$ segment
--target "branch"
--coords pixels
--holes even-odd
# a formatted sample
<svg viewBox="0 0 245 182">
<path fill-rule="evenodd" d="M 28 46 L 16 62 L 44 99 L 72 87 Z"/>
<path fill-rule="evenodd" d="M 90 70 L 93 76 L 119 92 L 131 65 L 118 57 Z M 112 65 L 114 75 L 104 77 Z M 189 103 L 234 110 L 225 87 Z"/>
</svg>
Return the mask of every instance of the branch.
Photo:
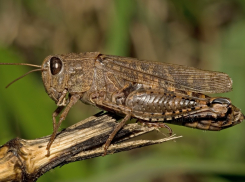
<svg viewBox="0 0 245 182">
<path fill-rule="evenodd" d="M 55 140 L 50 149 L 51 153 L 49 157 L 45 156 L 47 152 L 46 147 L 50 136 L 48 136 L 33 140 L 27 140 L 16 138 L 8 142 L 0 147 L 0 181 L 36 181 L 41 175 L 54 168 L 72 162 L 102 156 L 104 152 L 103 146 L 107 140 L 108 136 L 113 130 L 116 124 L 117 119 L 109 113 L 100 114 L 90 117 L 59 132 Z M 174 136 L 156 140 L 142 140 L 126 141 L 130 139 L 134 139 L 138 136 L 155 130 L 155 128 L 144 127 L 135 123 L 125 125 L 123 129 L 118 132 L 109 148 L 107 153 L 110 154 L 155 144 L 161 143 L 179 138 Z"/>
</svg>

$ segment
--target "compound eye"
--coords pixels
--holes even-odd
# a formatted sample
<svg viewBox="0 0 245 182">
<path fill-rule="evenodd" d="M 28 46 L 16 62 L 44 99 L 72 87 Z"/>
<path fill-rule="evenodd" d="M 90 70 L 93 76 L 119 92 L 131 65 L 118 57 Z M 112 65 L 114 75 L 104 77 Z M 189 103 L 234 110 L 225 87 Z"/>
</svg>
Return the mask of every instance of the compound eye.
<svg viewBox="0 0 245 182">
<path fill-rule="evenodd" d="M 57 57 L 52 57 L 50 60 L 50 66 L 51 74 L 54 75 L 58 74 L 61 70 L 62 68 L 62 61 Z"/>
<path fill-rule="evenodd" d="M 231 103 L 229 99 L 220 97 L 221 98 L 217 98 L 212 101 L 212 104 L 225 104 L 230 105 Z"/>
</svg>

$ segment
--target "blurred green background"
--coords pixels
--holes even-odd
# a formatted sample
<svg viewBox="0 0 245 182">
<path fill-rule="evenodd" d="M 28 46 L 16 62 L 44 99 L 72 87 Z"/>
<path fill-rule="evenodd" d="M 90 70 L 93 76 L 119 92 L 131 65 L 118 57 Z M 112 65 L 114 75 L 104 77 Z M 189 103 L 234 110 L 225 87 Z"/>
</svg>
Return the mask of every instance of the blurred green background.
<svg viewBox="0 0 245 182">
<path fill-rule="evenodd" d="M 232 102 L 245 113 L 245 100 L 244 96 L 245 84 L 245 0 L 239 0 L 126 0 L 56 0 L 50 1 L 46 0 L 38 1 L 27 0 L 19 1 L 9 0 L 0 2 L 0 62 L 26 62 L 40 65 L 45 57 L 52 54 L 76 52 L 99 51 L 106 54 L 135 57 L 143 59 L 195 66 L 199 68 L 227 72 L 234 81 L 233 92 L 218 95 L 231 98 Z M 212 182 L 245 181 L 245 146 L 244 135 L 245 123 L 241 124 L 220 132 L 211 132 L 192 129 L 179 126 L 171 126 L 175 134 L 185 136 L 173 142 L 168 142 L 163 144 L 73 163 L 53 170 L 41 177 L 38 181 L 57 181 L 66 182 L 70 181 L 109 182 L 119 181 L 136 182 L 158 182 L 162 181 L 175 182 L 197 182 L 208 181 Z M 24 66 L 0 66 L 0 143 L 3 144 L 13 138 L 18 137 L 29 139 L 38 138 L 52 133 L 52 113 L 56 107 L 55 103 L 46 94 L 42 84 L 40 72 L 33 73 L 6 89 L 4 88 L 9 82 L 32 69 Z M 99 111 L 94 108 L 78 102 L 72 109 L 62 127 L 67 127 Z"/>
</svg>

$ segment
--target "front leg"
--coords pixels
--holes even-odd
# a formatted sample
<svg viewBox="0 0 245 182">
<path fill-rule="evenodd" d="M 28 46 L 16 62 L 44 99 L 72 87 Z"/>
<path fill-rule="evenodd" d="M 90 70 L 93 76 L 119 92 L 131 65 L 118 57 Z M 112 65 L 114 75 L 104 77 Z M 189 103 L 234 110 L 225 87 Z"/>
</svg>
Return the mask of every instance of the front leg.
<svg viewBox="0 0 245 182">
<path fill-rule="evenodd" d="M 65 120 L 66 117 L 68 113 L 71 108 L 80 98 L 80 96 L 78 95 L 72 95 L 69 102 L 66 107 L 65 106 L 59 106 L 54 112 L 53 115 L 53 132 L 51 136 L 48 144 L 46 149 L 47 151 L 47 152 L 46 156 L 49 157 L 50 155 L 50 148 L 55 139 L 56 135 L 61 124 L 63 120 Z M 56 117 L 61 113 L 59 120 L 59 121 L 60 122 L 56 123 Z M 62 113 L 63 108 L 64 109 L 64 110 Z M 64 99 L 63 97 L 62 99 Z M 65 110 L 64 108 L 65 107 Z"/>
</svg>

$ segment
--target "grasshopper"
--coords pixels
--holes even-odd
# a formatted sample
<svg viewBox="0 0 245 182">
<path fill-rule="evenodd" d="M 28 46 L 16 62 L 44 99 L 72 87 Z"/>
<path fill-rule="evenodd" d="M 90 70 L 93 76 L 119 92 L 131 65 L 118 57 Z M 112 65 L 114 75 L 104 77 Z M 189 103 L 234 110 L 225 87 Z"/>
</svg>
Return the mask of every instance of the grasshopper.
<svg viewBox="0 0 245 182">
<path fill-rule="evenodd" d="M 62 55 L 53 55 L 46 57 L 41 66 L 24 63 L 19 63 L 20 65 L 34 66 L 39 68 L 29 72 L 10 83 L 7 87 L 17 80 L 30 73 L 36 71 L 41 71 L 43 83 L 46 91 L 50 98 L 55 101 L 57 108 L 53 113 L 53 132 L 47 146 L 47 156 L 50 156 L 50 149 L 62 122 L 66 117 L 73 105 L 79 100 L 86 104 L 95 106 L 103 110 L 115 113 L 124 117 L 120 123 L 116 126 L 104 145 L 105 155 L 110 144 L 116 134 L 125 124 L 130 118 L 135 118 L 140 122 L 150 127 L 164 127 L 168 129 L 170 134 L 172 134 L 171 128 L 164 123 L 176 124 L 199 129 L 217 131 L 233 126 L 240 123 L 244 120 L 244 116 L 240 110 L 232 104 L 229 98 L 219 97 L 211 97 L 205 94 L 221 93 L 231 91 L 232 87 L 232 80 L 227 74 L 220 72 L 202 70 L 187 66 L 148 61 L 131 58 L 107 55 L 102 54 L 98 52 L 87 52 L 78 54 L 73 53 Z M 17 63 L 0 63 L 3 65 L 17 65 Z M 55 121 L 59 115 L 59 121 Z"/>
</svg>

